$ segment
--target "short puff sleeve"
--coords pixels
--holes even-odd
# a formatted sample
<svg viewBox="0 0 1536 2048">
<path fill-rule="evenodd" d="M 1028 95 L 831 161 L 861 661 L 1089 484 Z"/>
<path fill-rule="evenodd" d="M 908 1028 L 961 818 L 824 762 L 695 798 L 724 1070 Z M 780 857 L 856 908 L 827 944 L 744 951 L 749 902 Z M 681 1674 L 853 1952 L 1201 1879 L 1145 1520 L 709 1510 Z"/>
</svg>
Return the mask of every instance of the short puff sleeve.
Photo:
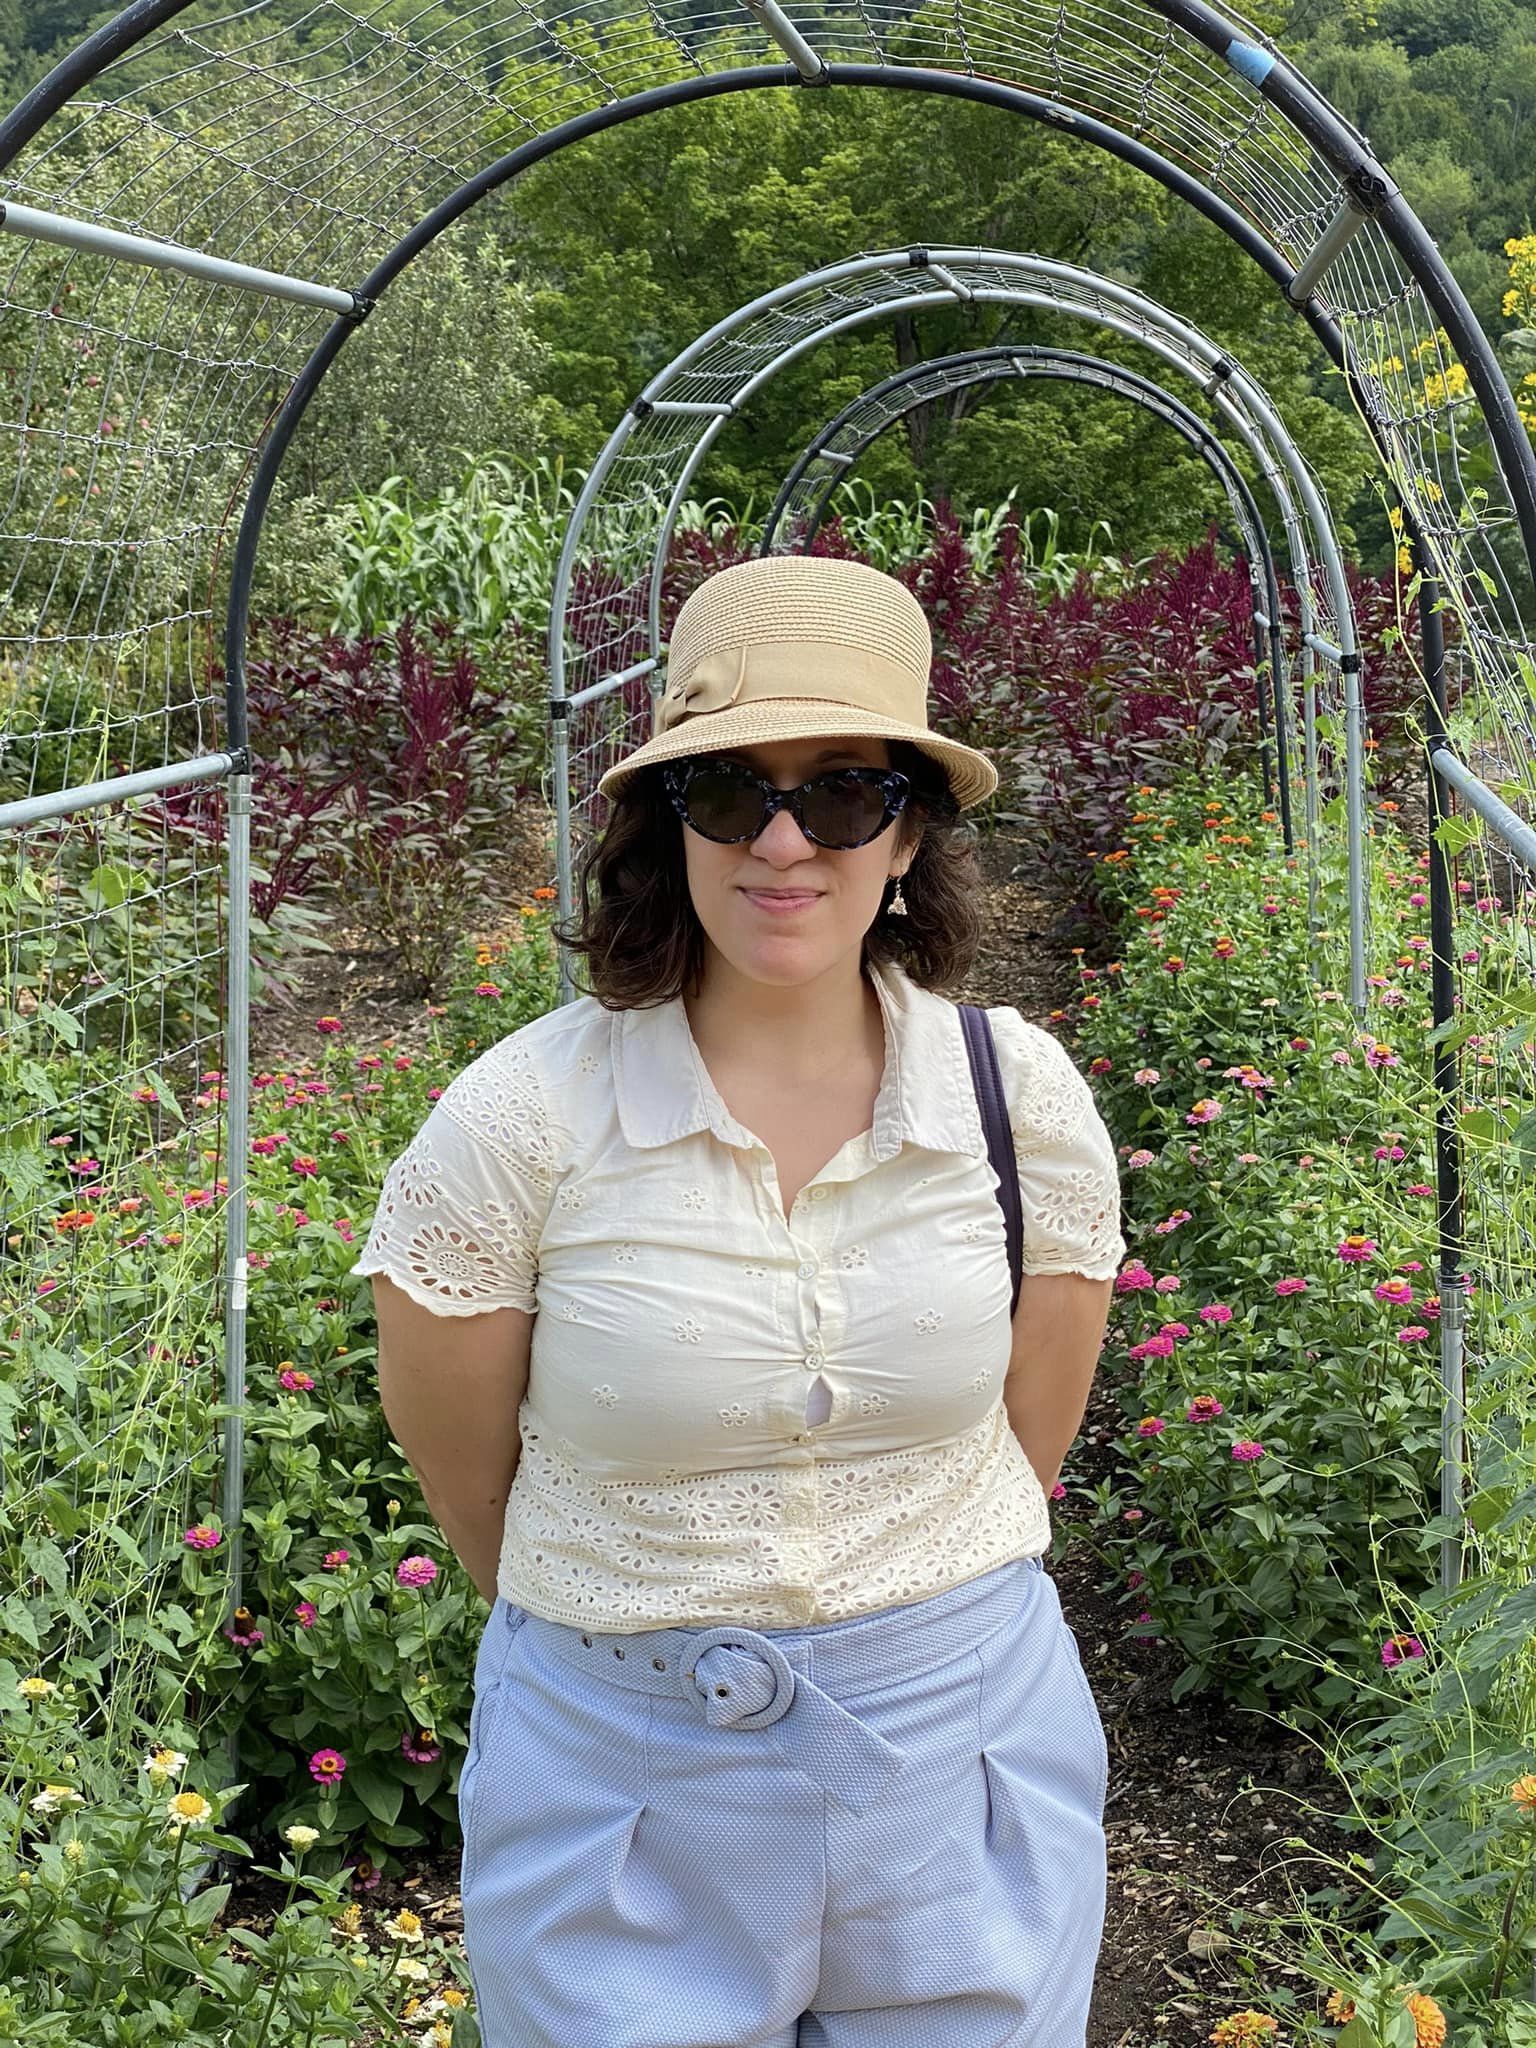
<svg viewBox="0 0 1536 2048">
<path fill-rule="evenodd" d="M 1057 1038 L 1009 1006 L 989 1010 L 1010 1117 L 1023 1208 L 1023 1270 L 1027 1273 L 1078 1273 L 1095 1280 L 1115 1277 L 1128 1249 L 1120 1230 L 1119 1174 L 1114 1144 L 1096 1106 L 1088 1083 Z"/>
<path fill-rule="evenodd" d="M 535 1314 L 539 1244 L 553 1189 L 557 1149 L 532 1051 L 517 1032 L 485 1052 L 449 1084 L 410 1143 L 386 1173 L 366 1245 L 351 1273 L 382 1273 L 420 1304 L 440 1314 L 462 1316 L 508 1307 Z"/>
</svg>

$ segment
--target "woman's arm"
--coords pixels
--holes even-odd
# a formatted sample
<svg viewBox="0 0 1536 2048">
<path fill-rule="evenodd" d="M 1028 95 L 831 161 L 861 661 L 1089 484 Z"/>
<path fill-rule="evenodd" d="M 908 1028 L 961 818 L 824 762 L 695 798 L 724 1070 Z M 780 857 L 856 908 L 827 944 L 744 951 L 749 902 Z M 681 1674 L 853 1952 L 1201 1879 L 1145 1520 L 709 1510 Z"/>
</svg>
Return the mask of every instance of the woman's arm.
<svg viewBox="0 0 1536 2048">
<path fill-rule="evenodd" d="M 414 1470 L 429 1507 L 450 1546 L 487 1602 L 494 1604 L 505 1508 L 520 1454 L 518 1411 L 526 1393 L 533 1314 L 506 1307 L 463 1317 L 438 1314 L 421 1305 L 380 1273 L 372 1279 L 379 1334 L 378 1373 L 381 1403 L 392 1432 Z"/>
<path fill-rule="evenodd" d="M 1047 1496 L 1056 1482 L 1067 1453 L 1079 1432 L 1100 1354 L 1114 1288 L 1113 1280 L 1095 1280 L 1073 1272 L 1024 1274 L 1013 1323 L 1010 1362 L 1004 1388 L 1004 1403 L 1010 1424 Z"/>
</svg>

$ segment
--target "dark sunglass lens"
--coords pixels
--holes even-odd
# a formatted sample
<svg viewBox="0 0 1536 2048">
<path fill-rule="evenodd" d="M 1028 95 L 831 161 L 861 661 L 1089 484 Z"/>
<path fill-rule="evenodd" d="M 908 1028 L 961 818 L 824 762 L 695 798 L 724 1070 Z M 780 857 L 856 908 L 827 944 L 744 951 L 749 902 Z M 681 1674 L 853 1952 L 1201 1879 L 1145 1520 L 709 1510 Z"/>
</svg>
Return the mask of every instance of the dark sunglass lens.
<svg viewBox="0 0 1536 2048">
<path fill-rule="evenodd" d="M 803 810 L 809 833 L 822 844 L 851 846 L 877 833 L 885 810 L 885 793 L 877 783 L 852 775 L 833 774 L 817 779 L 806 791 Z"/>
<path fill-rule="evenodd" d="M 688 822 L 704 836 L 730 841 L 753 834 L 760 824 L 763 807 L 761 792 L 756 783 L 741 770 L 723 767 L 698 769 L 690 776 L 686 788 Z"/>
</svg>

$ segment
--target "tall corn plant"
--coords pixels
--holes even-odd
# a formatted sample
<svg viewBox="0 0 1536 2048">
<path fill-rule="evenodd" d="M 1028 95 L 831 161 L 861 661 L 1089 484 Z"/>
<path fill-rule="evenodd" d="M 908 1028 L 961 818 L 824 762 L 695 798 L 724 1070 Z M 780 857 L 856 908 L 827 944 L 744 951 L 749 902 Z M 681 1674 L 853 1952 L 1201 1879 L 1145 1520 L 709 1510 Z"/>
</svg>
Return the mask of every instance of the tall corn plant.
<svg viewBox="0 0 1536 2048">
<path fill-rule="evenodd" d="M 335 540 L 342 570 L 331 630 L 357 639 L 390 632 L 408 613 L 421 619 L 444 618 L 469 639 L 485 644 L 511 626 L 540 637 L 547 630 L 549 601 L 563 528 L 575 500 L 558 457 L 516 462 L 487 457 L 472 463 L 457 485 L 428 500 L 419 499 L 406 479 L 392 475 L 375 493 L 359 494 L 342 515 Z"/>
</svg>

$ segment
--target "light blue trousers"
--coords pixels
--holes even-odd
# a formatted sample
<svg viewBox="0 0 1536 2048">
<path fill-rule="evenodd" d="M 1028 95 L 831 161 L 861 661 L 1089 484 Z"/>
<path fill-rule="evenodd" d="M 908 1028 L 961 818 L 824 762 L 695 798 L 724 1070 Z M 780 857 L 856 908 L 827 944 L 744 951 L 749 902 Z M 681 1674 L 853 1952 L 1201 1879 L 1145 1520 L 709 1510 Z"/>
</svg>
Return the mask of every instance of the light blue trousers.
<svg viewBox="0 0 1536 2048">
<path fill-rule="evenodd" d="M 928 1599 L 821 1627 L 760 1631 L 735 1626 L 604 1635 L 549 1622 L 499 1598 L 478 1648 L 469 1748 L 459 1787 L 465 1940 L 485 2048 L 1083 2048 L 1105 1907 L 1106 1737 L 1055 1588 L 1037 1558 L 1007 1564 Z"/>
</svg>

